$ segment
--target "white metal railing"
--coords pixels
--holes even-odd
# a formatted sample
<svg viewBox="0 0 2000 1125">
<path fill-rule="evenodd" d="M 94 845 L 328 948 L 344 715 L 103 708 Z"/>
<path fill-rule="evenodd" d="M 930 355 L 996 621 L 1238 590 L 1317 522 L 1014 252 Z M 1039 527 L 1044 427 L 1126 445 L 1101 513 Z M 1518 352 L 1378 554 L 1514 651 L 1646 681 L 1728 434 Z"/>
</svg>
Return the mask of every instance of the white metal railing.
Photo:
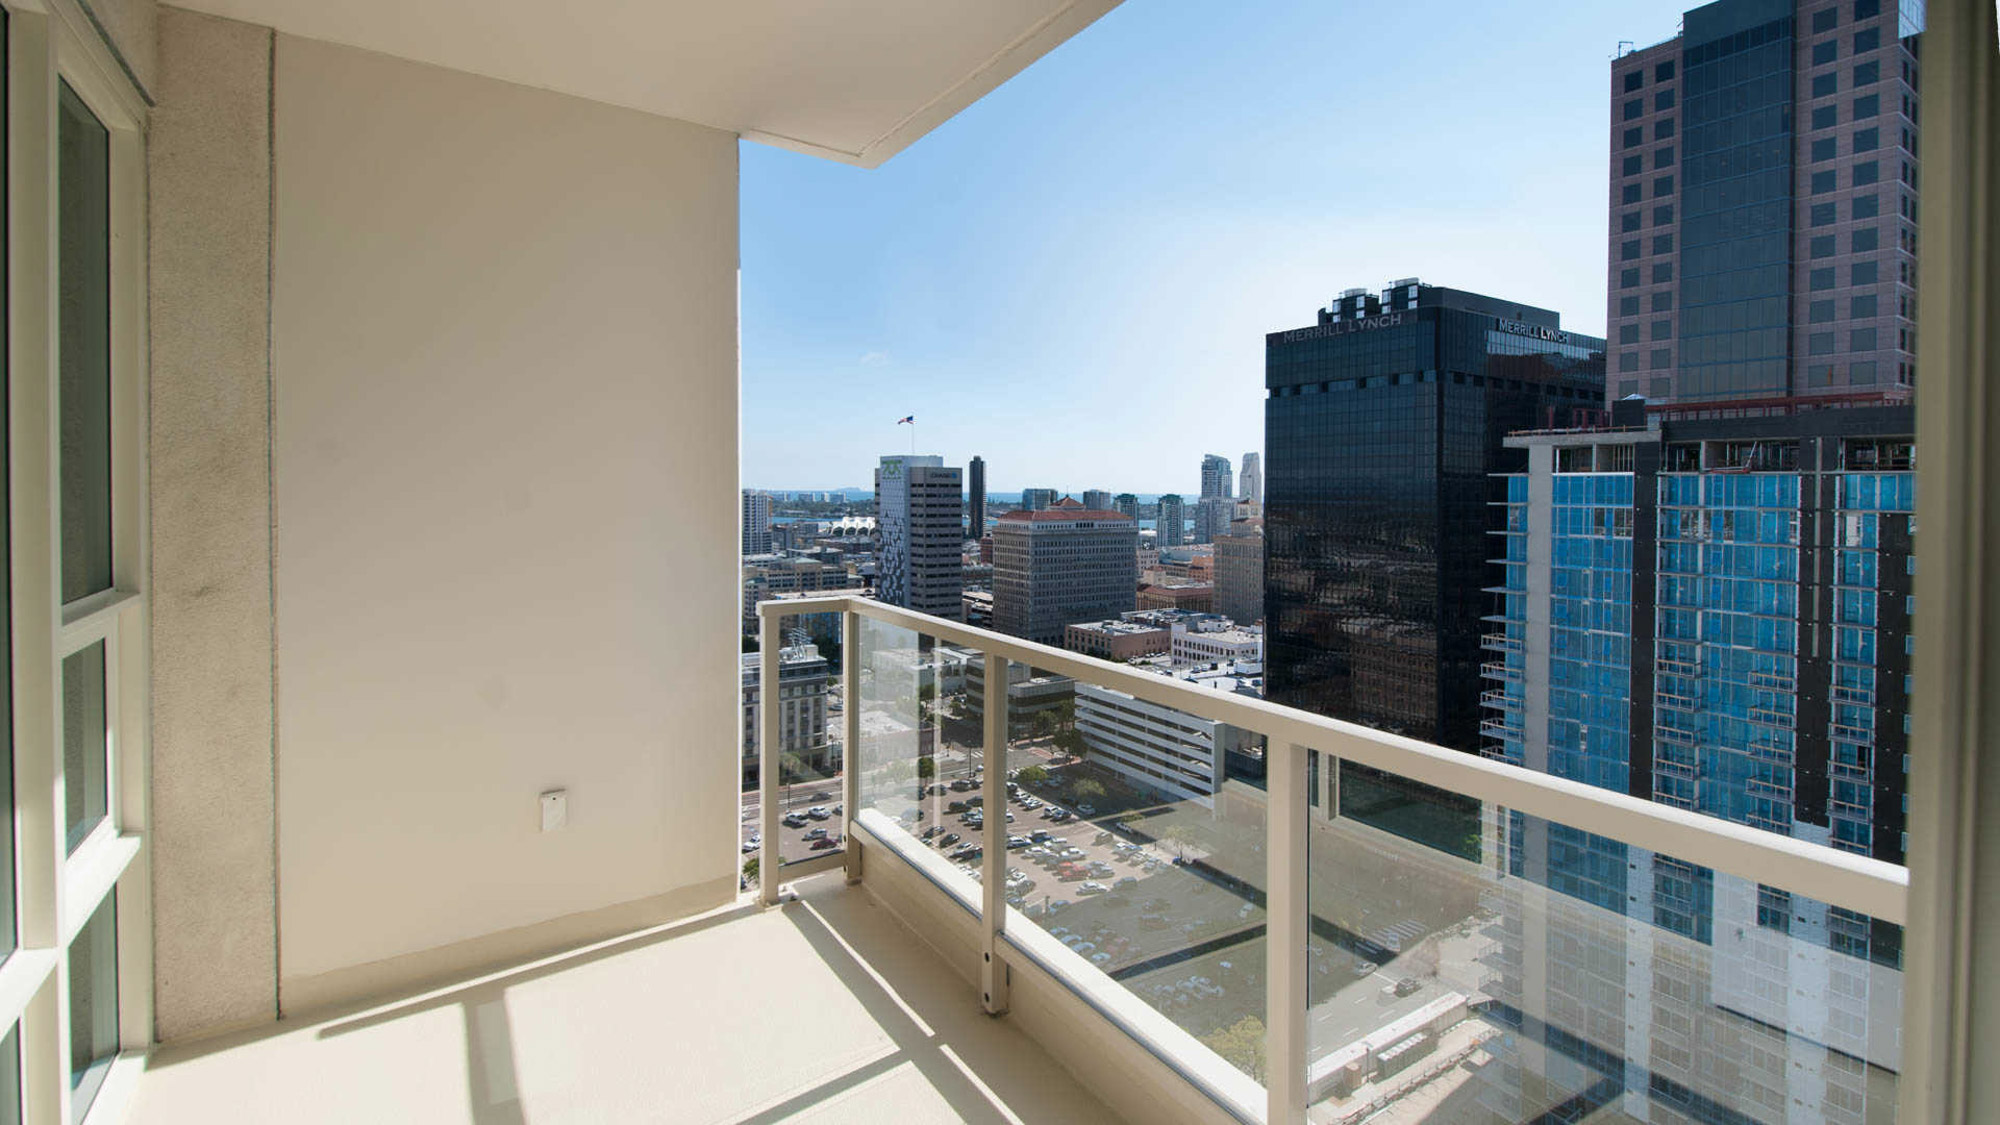
<svg viewBox="0 0 2000 1125">
<path fill-rule="evenodd" d="M 1334 719 L 1250 697 L 1210 690 L 1100 659 L 907 610 L 859 596 L 843 594 L 760 603 L 762 684 L 778 683 L 780 619 L 795 614 L 842 613 L 845 746 L 843 820 L 848 847 L 836 856 L 782 866 L 778 854 L 777 762 L 773 747 L 780 716 L 778 691 L 760 692 L 760 780 L 765 860 L 759 867 L 763 902 L 777 903 L 781 881 L 845 862 L 851 881 L 861 876 L 855 840 L 860 801 L 860 619 L 864 617 L 977 651 L 983 656 L 986 691 L 1000 684 L 1000 698 L 983 702 L 987 759 L 982 788 L 985 809 L 1006 808 L 1004 759 L 990 752 L 1007 744 L 1005 706 L 1006 662 L 1013 661 L 1264 736 L 1267 743 L 1267 1082 L 1260 1106 L 1232 1079 L 1196 1083 L 1240 1119 L 1304 1122 L 1307 1106 L 1308 754 L 1323 755 L 1322 770 L 1335 770 L 1342 759 L 1506 809 L 1560 824 L 1899 925 L 1908 915 L 1908 872 L 1904 867 Z M 1005 931 L 1006 819 L 993 814 L 984 818 L 981 916 L 982 1000 L 991 1012 L 1007 1009 L 1005 958 L 1010 951 L 1035 951 L 1041 939 Z M 1059 957 L 1038 962 L 1088 1000 L 1103 982 L 1066 977 Z M 1197 1063 L 1150 1042 L 1145 1044 L 1195 1082 Z M 1126 1022 L 1126 1031 L 1143 1036 L 1145 1027 Z"/>
</svg>

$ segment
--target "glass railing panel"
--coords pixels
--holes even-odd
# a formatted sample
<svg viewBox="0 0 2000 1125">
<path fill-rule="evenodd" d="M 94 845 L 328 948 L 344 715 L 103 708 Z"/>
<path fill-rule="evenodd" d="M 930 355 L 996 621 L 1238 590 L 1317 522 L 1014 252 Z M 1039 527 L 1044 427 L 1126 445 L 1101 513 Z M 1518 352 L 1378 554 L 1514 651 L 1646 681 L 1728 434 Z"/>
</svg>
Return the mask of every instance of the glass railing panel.
<svg viewBox="0 0 2000 1125">
<path fill-rule="evenodd" d="M 889 843 L 914 854 L 949 835 L 957 837 L 941 853 L 954 861 L 955 871 L 936 864 L 925 864 L 930 873 L 967 881 L 961 889 L 970 894 L 977 863 L 951 851 L 978 838 L 954 821 L 976 799 L 983 766 L 976 715 L 970 713 L 966 695 L 968 655 L 925 634 L 863 617 L 859 619 L 860 735 L 857 762 L 862 818 Z"/>
<path fill-rule="evenodd" d="M 1025 924 L 1039 927 L 1075 955 L 1059 967 L 1075 974 L 1102 974 L 1237 1069 L 1261 1083 L 1265 1075 L 1265 816 L 1262 790 L 1227 773 L 1230 760 L 1262 760 L 1262 743 L 1249 733 L 1092 684 L 1009 664 L 1009 901 Z"/>
<path fill-rule="evenodd" d="M 1347 806 L 1336 799 L 1313 810 L 1309 835 L 1308 1093 L 1315 1121 L 1411 1122 L 1629 1120 L 1877 1122 L 1894 1120 L 1902 994 L 1900 928 L 1563 825 L 1490 806 L 1471 805 L 1455 827 L 1434 822 L 1416 839 L 1354 817 L 1326 818 L 1323 809 Z"/>
<path fill-rule="evenodd" d="M 843 729 L 841 617 L 838 613 L 784 615 L 778 619 L 780 645 L 778 742 L 775 751 L 780 821 L 776 852 L 782 865 L 839 853 L 843 847 Z M 754 810 L 758 758 L 753 755 L 746 760 L 743 774 L 747 790 L 743 824 L 745 861 L 768 854 Z M 755 747 L 761 716 L 755 705 L 763 689 L 757 653 L 745 654 L 745 743 Z"/>
</svg>

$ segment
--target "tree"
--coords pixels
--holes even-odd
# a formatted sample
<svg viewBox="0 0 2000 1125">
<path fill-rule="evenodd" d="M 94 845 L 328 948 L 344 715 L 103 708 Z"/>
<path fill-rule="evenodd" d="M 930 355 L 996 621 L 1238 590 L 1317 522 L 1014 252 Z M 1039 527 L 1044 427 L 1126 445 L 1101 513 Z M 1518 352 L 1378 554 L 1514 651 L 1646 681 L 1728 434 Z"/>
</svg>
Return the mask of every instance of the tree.
<svg viewBox="0 0 2000 1125">
<path fill-rule="evenodd" d="M 1267 1072 L 1267 1035 L 1265 1025 L 1256 1016 L 1247 1016 L 1234 1024 L 1221 1028 L 1202 1038 L 1201 1042 L 1231 1064 L 1260 1082 L 1266 1081 Z"/>
<path fill-rule="evenodd" d="M 1107 791 L 1101 783 L 1093 779 L 1086 778 L 1076 783 L 1072 790 L 1073 799 L 1087 801 L 1102 799 L 1106 796 Z"/>
<path fill-rule="evenodd" d="M 1036 738 L 1047 738 L 1055 732 L 1058 724 L 1056 716 L 1048 710 L 1043 710 L 1035 713 L 1032 720 L 1032 729 Z"/>
<path fill-rule="evenodd" d="M 917 758 L 916 771 L 917 777 L 921 780 L 929 780 L 935 776 L 936 770 L 934 759 L 928 756 Z"/>
<path fill-rule="evenodd" d="M 1177 856 L 1185 860 L 1185 847 L 1189 839 L 1189 834 L 1186 828 L 1179 824 L 1168 824 L 1158 834 L 1160 839 L 1175 846 Z"/>
<path fill-rule="evenodd" d="M 1056 733 L 1053 740 L 1056 747 L 1068 756 L 1081 759 L 1089 748 L 1088 743 L 1080 732 L 1072 729 Z"/>
<path fill-rule="evenodd" d="M 1057 729 L 1063 732 L 1069 732 L 1074 730 L 1076 714 L 1075 704 L 1073 697 L 1061 700 L 1055 708 L 1055 716 Z"/>
<path fill-rule="evenodd" d="M 1015 780 L 1022 785 L 1038 785 L 1047 780 L 1049 775 L 1046 769 L 1038 765 L 1031 765 L 1021 769 L 1017 774 Z"/>
<path fill-rule="evenodd" d="M 759 857 L 753 856 L 743 862 L 742 877 L 745 883 L 754 883 L 758 881 L 760 869 Z"/>
</svg>

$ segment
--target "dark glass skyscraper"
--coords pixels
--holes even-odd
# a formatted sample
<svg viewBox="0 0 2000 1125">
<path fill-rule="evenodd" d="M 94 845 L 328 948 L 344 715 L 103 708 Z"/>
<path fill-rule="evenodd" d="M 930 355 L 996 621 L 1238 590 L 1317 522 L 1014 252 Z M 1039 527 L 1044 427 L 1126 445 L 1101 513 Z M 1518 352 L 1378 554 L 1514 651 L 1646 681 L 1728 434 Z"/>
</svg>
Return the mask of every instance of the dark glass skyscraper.
<svg viewBox="0 0 2000 1125">
<path fill-rule="evenodd" d="M 1351 289 L 1307 327 L 1267 335 L 1266 540 L 1267 694 L 1273 701 L 1410 735 L 1469 752 L 1479 749 L 1480 634 L 1501 570 L 1488 561 L 1504 488 L 1491 474 L 1519 469 L 1524 454 L 1503 447 L 1504 435 L 1516 430 L 1575 425 L 1603 409 L 1604 341 L 1562 330 L 1555 311 L 1408 280 L 1378 294 Z"/>
<path fill-rule="evenodd" d="M 969 499 L 968 504 L 968 539 L 981 539 L 985 533 L 986 498 L 985 463 L 982 457 L 974 455 L 970 461 L 968 468 Z"/>
</svg>

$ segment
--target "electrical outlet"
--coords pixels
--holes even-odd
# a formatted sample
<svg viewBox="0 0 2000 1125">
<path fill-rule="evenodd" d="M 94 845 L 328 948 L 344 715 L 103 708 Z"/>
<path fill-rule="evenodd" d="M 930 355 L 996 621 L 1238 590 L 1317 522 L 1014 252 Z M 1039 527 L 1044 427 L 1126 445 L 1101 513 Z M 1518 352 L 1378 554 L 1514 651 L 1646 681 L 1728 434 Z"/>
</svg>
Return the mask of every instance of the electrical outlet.
<svg viewBox="0 0 2000 1125">
<path fill-rule="evenodd" d="M 567 797 L 566 790 L 555 790 L 540 794 L 541 820 L 542 831 L 552 831 L 565 827 L 567 822 Z"/>
</svg>

